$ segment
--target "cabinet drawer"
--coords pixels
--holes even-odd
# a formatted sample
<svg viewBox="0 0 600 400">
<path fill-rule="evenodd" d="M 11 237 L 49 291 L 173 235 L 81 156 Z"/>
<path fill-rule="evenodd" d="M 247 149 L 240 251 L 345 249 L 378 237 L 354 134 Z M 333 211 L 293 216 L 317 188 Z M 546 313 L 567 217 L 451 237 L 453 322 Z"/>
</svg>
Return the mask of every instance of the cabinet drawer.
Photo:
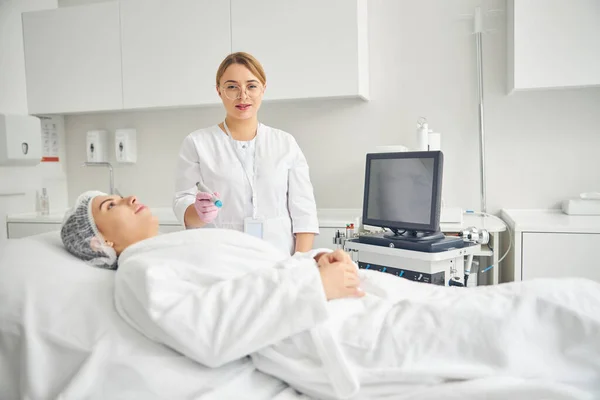
<svg viewBox="0 0 600 400">
<path fill-rule="evenodd" d="M 25 237 L 48 232 L 56 231 L 60 231 L 61 227 L 61 223 L 23 223 L 11 222 L 7 224 L 7 233 L 9 239 L 13 239 Z"/>
<path fill-rule="evenodd" d="M 522 233 L 522 280 L 543 277 L 582 277 L 600 281 L 600 261 L 596 252 L 600 247 L 600 234 L 576 233 Z"/>
</svg>

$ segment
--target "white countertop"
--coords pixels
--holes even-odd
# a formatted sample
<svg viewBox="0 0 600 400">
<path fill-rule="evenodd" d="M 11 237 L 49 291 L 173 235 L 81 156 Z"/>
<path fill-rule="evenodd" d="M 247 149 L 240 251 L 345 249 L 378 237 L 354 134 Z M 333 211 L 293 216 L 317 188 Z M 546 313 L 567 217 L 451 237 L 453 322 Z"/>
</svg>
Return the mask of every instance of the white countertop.
<svg viewBox="0 0 600 400">
<path fill-rule="evenodd" d="M 63 220 L 66 211 L 53 211 L 47 216 L 40 215 L 34 212 L 18 214 L 8 215 L 6 220 L 10 223 L 31 223 L 33 222 L 38 223 L 61 224 Z M 171 208 L 151 208 L 152 213 L 157 216 L 161 225 L 179 225 L 179 224 Z"/>
<path fill-rule="evenodd" d="M 15 223 L 31 223 L 33 222 L 38 223 L 61 224 L 64 216 L 64 211 L 62 212 L 52 211 L 49 215 L 43 216 L 36 213 L 25 213 L 9 215 L 5 218 L 8 223 L 14 222 Z"/>
<path fill-rule="evenodd" d="M 600 233 L 600 216 L 568 215 L 557 209 L 502 209 L 501 214 L 502 218 L 507 222 L 513 231 L 551 232 L 578 233 Z"/>
<path fill-rule="evenodd" d="M 440 230 L 443 232 L 452 233 L 456 233 L 462 230 L 473 226 L 479 229 L 485 229 L 489 232 L 493 233 L 498 232 L 502 232 L 506 230 L 506 225 L 501 219 L 493 215 L 482 215 L 466 213 L 463 216 L 463 224 L 453 223 L 440 223 Z"/>
<path fill-rule="evenodd" d="M 357 209 L 319 209 L 318 212 L 319 223 L 320 227 L 344 227 L 348 223 L 353 223 L 358 224 L 358 220 L 361 215 L 361 210 Z M 39 223 L 58 224 L 62 223 L 64 217 L 65 211 L 52 211 L 49 215 L 45 216 L 39 215 L 34 212 L 30 213 L 16 214 L 7 216 L 7 222 L 12 223 Z M 167 207 L 150 207 L 153 214 L 157 216 L 161 225 L 180 225 L 172 209 Z"/>
<path fill-rule="evenodd" d="M 440 227 L 443 232 L 457 232 L 468 227 L 472 226 L 492 232 L 503 232 L 506 228 L 503 221 L 497 217 L 493 216 L 484 216 L 465 213 L 462 224 L 456 224 L 442 223 Z M 337 228 L 343 228 L 348 223 L 354 223 L 357 227 L 362 213 L 360 209 L 318 209 L 319 226 L 322 228 L 330 227 Z M 7 216 L 7 222 L 12 223 L 41 223 L 58 224 L 62 223 L 65 211 L 60 212 L 54 211 L 45 217 L 36 213 L 30 213 L 16 214 Z M 161 225 L 168 225 L 177 226 L 179 223 L 172 209 L 167 207 L 150 207 L 153 214 L 157 216 Z M 600 217 L 598 217 L 598 222 L 600 225 Z"/>
</svg>

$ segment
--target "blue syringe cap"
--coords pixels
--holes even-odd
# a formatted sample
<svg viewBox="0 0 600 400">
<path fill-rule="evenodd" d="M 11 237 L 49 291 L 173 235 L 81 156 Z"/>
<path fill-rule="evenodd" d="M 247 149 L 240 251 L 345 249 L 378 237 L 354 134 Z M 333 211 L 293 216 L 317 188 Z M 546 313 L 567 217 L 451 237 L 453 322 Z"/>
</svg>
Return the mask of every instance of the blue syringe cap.
<svg viewBox="0 0 600 400">
<path fill-rule="evenodd" d="M 215 204 L 216 207 L 221 208 L 222 206 L 222 201 L 220 200 L 216 200 L 214 204 Z"/>
</svg>

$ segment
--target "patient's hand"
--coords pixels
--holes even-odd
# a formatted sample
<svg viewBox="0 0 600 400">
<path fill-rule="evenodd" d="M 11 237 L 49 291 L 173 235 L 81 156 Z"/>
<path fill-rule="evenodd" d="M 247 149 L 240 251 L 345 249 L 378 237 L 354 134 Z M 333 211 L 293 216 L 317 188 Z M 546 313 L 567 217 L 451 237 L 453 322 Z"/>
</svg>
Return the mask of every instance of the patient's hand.
<svg viewBox="0 0 600 400">
<path fill-rule="evenodd" d="M 320 260 L 324 255 L 330 254 L 331 253 L 323 252 L 322 253 L 318 253 L 318 254 L 314 256 L 314 259 L 318 264 Z"/>
<path fill-rule="evenodd" d="M 350 256 L 345 251 L 341 250 L 336 250 L 336 251 L 329 253 L 325 253 L 324 256 L 326 256 L 330 263 L 337 262 L 345 262 L 353 264 L 353 262 Z"/>
<path fill-rule="evenodd" d="M 314 260 L 318 263 L 320 262 L 321 258 L 326 256 L 326 257 L 329 261 L 329 263 L 338 262 L 352 262 L 351 258 L 350 257 L 347 253 L 342 250 L 337 250 L 333 252 L 326 252 L 318 253 L 315 257 L 314 255 Z"/>
<path fill-rule="evenodd" d="M 364 296 L 364 292 L 358 288 L 360 283 L 356 267 L 348 255 L 340 250 L 332 253 L 322 255 L 319 259 L 318 264 L 322 282 L 325 293 L 328 300 L 349 297 L 360 297 Z"/>
</svg>

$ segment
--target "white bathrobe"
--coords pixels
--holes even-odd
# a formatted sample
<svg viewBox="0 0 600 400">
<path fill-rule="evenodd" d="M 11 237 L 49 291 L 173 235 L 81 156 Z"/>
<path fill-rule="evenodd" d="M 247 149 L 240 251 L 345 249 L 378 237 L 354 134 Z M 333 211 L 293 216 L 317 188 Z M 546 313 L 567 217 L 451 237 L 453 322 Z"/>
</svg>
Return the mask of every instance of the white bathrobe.
<svg viewBox="0 0 600 400">
<path fill-rule="evenodd" d="M 313 254 L 290 257 L 264 241 L 231 230 L 199 229 L 158 236 L 130 247 L 120 256 L 115 289 L 117 309 L 124 319 L 149 338 L 163 343 L 205 365 L 216 367 L 249 355 L 259 370 L 278 377 L 304 393 L 317 398 L 351 398 L 355 399 L 408 398 L 434 386 L 451 381 L 520 380 L 536 390 L 569 395 L 555 398 L 584 398 L 600 391 L 600 284 L 585 280 L 543 280 L 476 288 L 449 288 L 417 283 L 375 271 L 360 271 L 361 286 L 368 294 L 362 299 L 326 300 Z M 493 390 L 493 381 L 484 390 Z"/>
</svg>

